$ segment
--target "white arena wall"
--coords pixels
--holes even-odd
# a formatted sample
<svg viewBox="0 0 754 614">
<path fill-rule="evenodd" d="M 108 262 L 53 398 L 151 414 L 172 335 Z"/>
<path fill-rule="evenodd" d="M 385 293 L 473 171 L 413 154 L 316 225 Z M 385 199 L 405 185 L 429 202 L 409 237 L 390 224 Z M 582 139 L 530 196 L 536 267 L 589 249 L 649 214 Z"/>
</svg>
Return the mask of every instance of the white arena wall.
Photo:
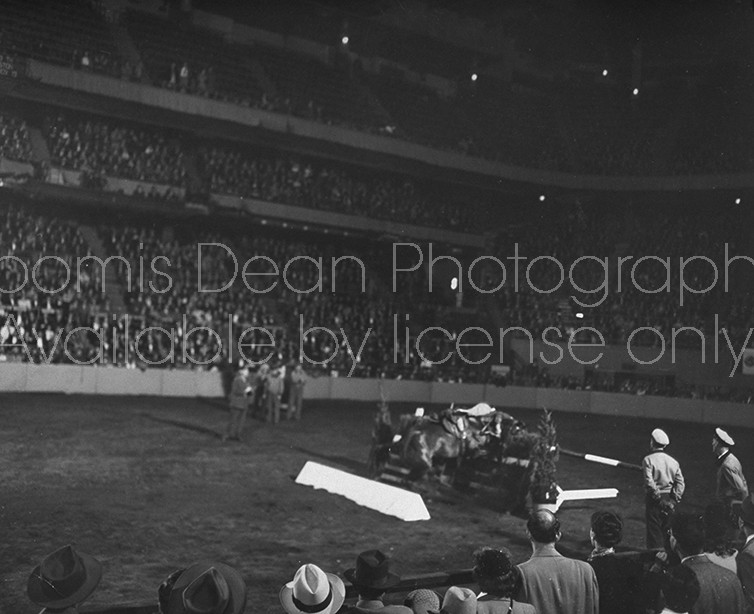
<svg viewBox="0 0 754 614">
<path fill-rule="evenodd" d="M 316 377 L 309 380 L 305 394 L 308 399 L 333 399 L 378 402 L 383 394 L 389 401 L 414 403 L 418 406 L 432 403 L 465 405 L 484 401 L 498 408 L 547 408 L 552 410 L 593 414 L 637 417 L 658 420 L 674 420 L 754 428 L 754 407 L 746 404 L 586 391 L 573 391 L 549 388 L 501 387 L 477 384 L 459 384 L 396 380 L 384 380 L 332 377 Z M 224 394 L 219 372 L 157 369 L 138 370 L 112 367 L 62 365 L 38 365 L 19 363 L 5 363 L 0 366 L 0 392 L 26 392 L 80 394 L 204 397 L 220 397 Z"/>
</svg>

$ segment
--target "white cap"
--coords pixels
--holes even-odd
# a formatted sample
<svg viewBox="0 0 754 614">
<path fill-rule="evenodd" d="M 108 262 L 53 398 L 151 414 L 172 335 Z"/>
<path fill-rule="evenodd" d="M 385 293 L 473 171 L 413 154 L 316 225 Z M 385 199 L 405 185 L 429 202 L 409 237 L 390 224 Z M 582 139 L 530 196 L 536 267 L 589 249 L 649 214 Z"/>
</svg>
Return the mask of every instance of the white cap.
<svg viewBox="0 0 754 614">
<path fill-rule="evenodd" d="M 715 433 L 716 437 L 726 446 L 734 446 L 734 440 L 729 436 L 727 432 L 719 428 L 715 428 Z"/>
<path fill-rule="evenodd" d="M 670 442 L 668 435 L 661 429 L 653 429 L 651 436 L 655 443 L 661 446 L 667 446 Z"/>
</svg>

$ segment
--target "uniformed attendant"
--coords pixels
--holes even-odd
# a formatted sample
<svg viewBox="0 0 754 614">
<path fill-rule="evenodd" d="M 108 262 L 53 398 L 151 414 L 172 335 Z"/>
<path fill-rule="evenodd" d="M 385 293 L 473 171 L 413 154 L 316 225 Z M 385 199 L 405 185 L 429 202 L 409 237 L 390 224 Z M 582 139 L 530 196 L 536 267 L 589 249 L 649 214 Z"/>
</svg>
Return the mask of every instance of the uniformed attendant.
<svg viewBox="0 0 754 614">
<path fill-rule="evenodd" d="M 738 536 L 740 531 L 737 514 L 734 507 L 745 499 L 749 493 L 747 483 L 742 470 L 742 466 L 736 456 L 732 454 L 730 448 L 734 446 L 734 441 L 727 432 L 720 428 L 716 428 L 712 440 L 712 448 L 717 468 L 715 498 L 724 505 L 728 513 L 728 519 L 725 536 L 729 540 L 735 540 Z"/>
<path fill-rule="evenodd" d="M 732 453 L 730 448 L 734 446 L 734 440 L 722 429 L 716 427 L 712 442 L 712 451 L 716 458 L 717 471 L 716 480 L 716 499 L 723 502 L 730 509 L 733 503 L 743 501 L 749 494 L 747 483 L 742 471 L 742 467 L 738 459 Z"/>
<path fill-rule="evenodd" d="M 665 448 L 670 442 L 666 433 L 660 429 L 655 429 L 652 433 L 650 443 L 650 453 L 644 457 L 642 465 L 644 483 L 646 494 L 646 537 L 648 549 L 665 548 L 665 539 L 670 516 L 677 504 L 681 501 L 685 488 L 684 478 L 678 461 L 666 453 Z"/>
</svg>

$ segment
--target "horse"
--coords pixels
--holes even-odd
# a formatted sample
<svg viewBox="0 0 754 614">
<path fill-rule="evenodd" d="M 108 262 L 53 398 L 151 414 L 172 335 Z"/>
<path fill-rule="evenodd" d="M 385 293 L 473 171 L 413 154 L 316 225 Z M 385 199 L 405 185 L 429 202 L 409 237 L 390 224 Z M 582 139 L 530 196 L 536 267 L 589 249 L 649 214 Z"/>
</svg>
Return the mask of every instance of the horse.
<svg viewBox="0 0 754 614">
<path fill-rule="evenodd" d="M 458 466 L 467 451 L 476 446 L 473 435 L 469 430 L 469 419 L 464 416 L 454 416 L 451 410 L 446 410 L 437 419 L 403 415 L 397 433 L 401 435 L 399 456 L 410 471 L 407 477 L 408 481 L 418 481 L 428 477 L 437 477 L 443 481 L 449 468 Z"/>
<path fill-rule="evenodd" d="M 472 432 L 476 433 L 476 438 L 481 455 L 487 455 L 500 461 L 504 456 L 512 456 L 522 458 L 528 458 L 533 442 L 534 435 L 527 432 L 525 423 L 502 411 L 496 411 L 489 416 L 473 419 L 471 424 Z"/>
</svg>

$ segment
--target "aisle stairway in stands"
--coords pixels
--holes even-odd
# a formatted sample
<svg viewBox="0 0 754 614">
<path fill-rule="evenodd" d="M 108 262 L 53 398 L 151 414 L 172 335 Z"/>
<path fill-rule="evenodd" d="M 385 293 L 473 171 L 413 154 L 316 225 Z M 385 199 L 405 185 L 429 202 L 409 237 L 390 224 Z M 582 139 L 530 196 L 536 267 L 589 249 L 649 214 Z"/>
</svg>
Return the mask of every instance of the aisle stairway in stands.
<svg viewBox="0 0 754 614">
<path fill-rule="evenodd" d="M 103 288 L 111 306 L 111 313 L 118 314 L 123 314 L 127 313 L 122 286 L 118 278 L 114 266 L 107 266 L 105 272 L 105 278 L 103 281 Z M 106 260 L 108 255 L 102 242 L 97 233 L 96 228 L 82 224 L 77 227 L 95 257 Z"/>
<path fill-rule="evenodd" d="M 279 93 L 277 88 L 265 71 L 259 60 L 254 57 L 243 57 L 242 60 L 252 76 L 254 77 L 261 87 L 267 97 L 275 100 L 279 98 Z"/>
<path fill-rule="evenodd" d="M 125 25 L 119 22 L 115 23 L 107 23 L 108 32 L 110 33 L 110 39 L 116 47 L 121 57 L 130 62 L 132 66 L 137 66 L 140 62 L 142 67 L 141 78 L 141 83 L 147 84 L 151 82 L 150 77 L 136 45 L 134 41 L 129 34 Z"/>
<path fill-rule="evenodd" d="M 50 152 L 45 139 L 40 129 L 37 127 L 29 125 L 28 129 L 32 152 L 33 161 L 41 162 L 49 164 L 51 159 Z"/>
</svg>

